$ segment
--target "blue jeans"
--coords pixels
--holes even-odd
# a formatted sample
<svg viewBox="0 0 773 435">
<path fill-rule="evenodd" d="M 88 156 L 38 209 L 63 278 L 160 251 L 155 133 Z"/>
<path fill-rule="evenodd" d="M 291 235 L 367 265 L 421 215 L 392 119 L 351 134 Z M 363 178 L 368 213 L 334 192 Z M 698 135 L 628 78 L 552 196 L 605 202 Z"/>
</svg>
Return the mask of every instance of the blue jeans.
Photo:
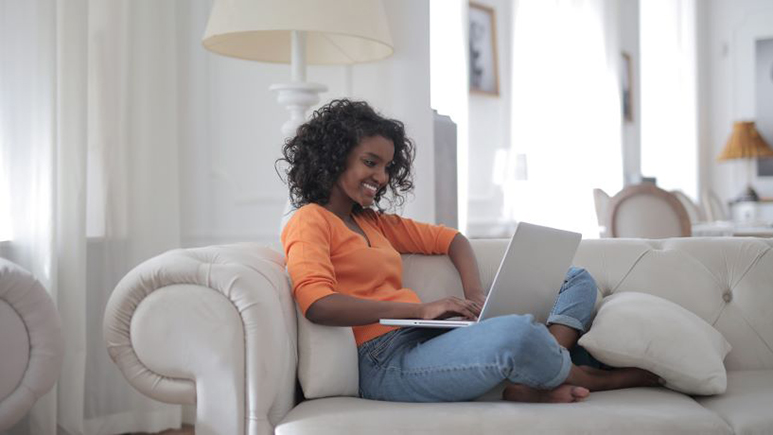
<svg viewBox="0 0 773 435">
<path fill-rule="evenodd" d="M 468 327 L 449 330 L 422 328 L 404 328 L 393 331 L 361 344 L 359 350 L 360 396 L 367 399 L 409 402 L 439 402 L 472 400 L 482 395 L 505 380 L 539 389 L 552 389 L 562 384 L 568 376 L 572 363 L 569 351 L 558 344 L 545 325 L 535 322 L 532 315 L 509 315 L 489 319 Z M 596 300 L 596 283 L 584 269 L 572 267 L 567 274 L 548 320 L 548 324 L 562 324 L 582 332 L 588 328 Z"/>
</svg>

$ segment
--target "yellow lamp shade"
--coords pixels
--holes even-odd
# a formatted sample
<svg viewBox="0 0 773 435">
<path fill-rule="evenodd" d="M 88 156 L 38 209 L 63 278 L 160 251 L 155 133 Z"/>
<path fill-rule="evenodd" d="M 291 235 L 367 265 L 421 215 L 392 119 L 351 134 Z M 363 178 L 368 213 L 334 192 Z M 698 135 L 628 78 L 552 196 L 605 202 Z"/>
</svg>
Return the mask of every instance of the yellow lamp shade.
<svg viewBox="0 0 773 435">
<path fill-rule="evenodd" d="M 722 152 L 717 158 L 718 161 L 747 158 L 747 159 L 773 157 L 773 151 L 758 132 L 753 121 L 740 121 L 734 123 L 732 134 L 728 140 Z"/>
</svg>

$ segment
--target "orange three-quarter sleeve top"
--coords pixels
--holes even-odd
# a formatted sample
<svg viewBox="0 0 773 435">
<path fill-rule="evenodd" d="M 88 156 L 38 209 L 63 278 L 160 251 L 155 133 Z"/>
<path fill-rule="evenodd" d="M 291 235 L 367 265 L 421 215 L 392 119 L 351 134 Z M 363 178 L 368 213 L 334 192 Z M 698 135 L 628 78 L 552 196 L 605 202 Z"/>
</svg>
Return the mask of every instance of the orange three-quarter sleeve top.
<svg viewBox="0 0 773 435">
<path fill-rule="evenodd" d="M 294 297 L 304 315 L 310 306 L 316 301 L 331 294 L 338 293 L 370 300 L 421 303 L 418 296 L 413 290 L 402 287 L 402 262 L 400 254 L 410 253 L 427 254 L 447 254 L 451 243 L 458 231 L 447 227 L 420 223 L 396 215 L 379 213 L 370 209 L 366 209 L 352 217 L 368 237 L 371 245 L 359 234 L 349 229 L 338 216 L 318 204 L 308 204 L 298 209 L 286 225 L 281 236 L 287 261 L 287 267 L 292 283 Z M 397 328 L 377 323 L 353 327 L 355 339 L 358 345 Z"/>
</svg>

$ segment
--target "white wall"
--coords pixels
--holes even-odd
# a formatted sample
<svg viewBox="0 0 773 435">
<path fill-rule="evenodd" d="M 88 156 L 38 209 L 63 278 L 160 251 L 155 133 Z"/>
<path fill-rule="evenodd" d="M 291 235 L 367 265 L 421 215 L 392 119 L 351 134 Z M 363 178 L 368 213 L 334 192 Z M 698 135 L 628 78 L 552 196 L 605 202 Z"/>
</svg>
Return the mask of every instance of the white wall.
<svg viewBox="0 0 773 435">
<path fill-rule="evenodd" d="M 743 162 L 716 162 L 716 157 L 721 151 L 730 133 L 733 121 L 744 116 L 753 117 L 754 97 L 749 88 L 753 80 L 753 62 L 736 52 L 752 43 L 750 35 L 773 35 L 773 4 L 768 0 L 711 0 L 696 2 L 697 9 L 698 113 L 698 132 L 699 154 L 698 179 L 699 189 L 711 188 L 727 201 L 737 196 L 746 184 L 745 166 Z M 626 172 L 626 182 L 637 182 L 631 177 L 640 166 L 640 141 L 639 137 L 640 109 L 640 81 L 634 80 L 634 110 L 636 123 L 624 125 L 624 165 Z M 635 69 L 640 69 L 638 41 L 638 1 L 620 1 L 621 21 L 621 47 L 633 55 Z M 773 197 L 773 177 L 755 179 L 753 183 L 762 196 Z"/>
<path fill-rule="evenodd" d="M 429 0 L 386 0 L 384 3 L 388 17 L 394 45 L 394 55 L 385 61 L 370 64 L 355 66 L 353 70 L 353 97 L 370 101 L 386 115 L 400 120 L 405 123 L 408 136 L 414 140 L 416 147 L 416 159 L 414 163 L 414 197 L 406 206 L 402 215 L 425 222 L 435 222 L 434 188 L 433 116 L 430 104 Z"/>
<path fill-rule="evenodd" d="M 469 101 L 469 225 L 471 234 L 506 234 L 511 228 L 504 222 L 497 222 L 503 207 L 503 191 L 491 181 L 496 152 L 500 149 L 510 150 L 512 138 L 512 76 L 515 68 L 534 68 L 534 65 L 514 65 L 512 59 L 512 45 L 513 25 L 518 4 L 517 0 L 481 0 L 478 2 L 491 7 L 496 11 L 497 45 L 499 60 L 499 96 L 470 94 Z M 638 29 L 638 0 L 610 0 L 604 5 L 606 33 L 615 36 L 606 42 L 608 52 L 616 55 L 621 50 L 628 51 L 634 59 L 634 68 L 638 67 L 639 50 Z M 639 84 L 635 79 L 634 84 L 635 123 L 625 123 L 621 131 L 626 182 L 638 182 L 640 175 L 639 124 Z M 562 123 L 556 120 L 558 129 Z M 624 174 L 618 174 L 622 180 Z M 587 198 L 592 198 L 590 191 Z"/>
<path fill-rule="evenodd" d="M 754 117 L 754 63 L 751 49 L 755 38 L 773 38 L 773 3 L 769 0 L 710 0 L 705 2 L 698 2 L 699 12 L 699 77 L 702 97 L 699 130 L 701 134 L 701 184 L 711 188 L 725 200 L 729 200 L 737 196 L 746 184 L 746 166 L 741 161 L 716 162 L 716 157 L 721 151 L 731 131 L 733 122 L 748 117 Z M 752 182 L 760 196 L 773 197 L 773 177 L 755 178 Z"/>
<path fill-rule="evenodd" d="M 279 128 L 288 116 L 268 88 L 270 84 L 289 81 L 289 66 L 253 62 L 223 57 L 204 50 L 201 43 L 212 0 L 178 2 L 178 15 L 182 24 L 178 60 L 181 72 L 178 93 L 187 110 L 181 114 L 181 189 L 182 239 L 184 247 L 243 241 L 257 241 L 278 247 L 279 222 L 287 199 L 287 189 L 274 171 L 274 162 L 280 155 L 283 138 Z M 367 100 L 386 115 L 402 120 L 417 146 L 415 195 L 405 208 L 404 215 L 424 221 L 434 221 L 432 130 L 432 121 L 429 100 L 429 6 L 427 0 L 391 0 L 384 2 L 394 43 L 394 55 L 384 61 L 351 67 L 351 86 L 347 86 L 347 74 L 344 66 L 309 66 L 308 80 L 325 84 L 330 91 L 322 95 L 322 102 L 345 96 L 349 88 L 353 97 Z"/>
<path fill-rule="evenodd" d="M 469 225 L 474 232 L 475 227 L 494 225 L 491 219 L 499 216 L 502 205 L 502 190 L 492 183 L 495 154 L 498 149 L 509 149 L 511 144 L 510 126 L 511 122 L 511 36 L 514 2 L 510 0 L 479 0 L 478 3 L 494 8 L 496 20 L 499 90 L 499 96 L 474 93 L 469 94 L 469 149 L 468 153 Z"/>
<path fill-rule="evenodd" d="M 632 60 L 633 76 L 632 84 L 633 122 L 624 122 L 622 129 L 624 185 L 640 183 L 641 177 L 641 90 L 640 50 L 639 31 L 639 0 L 629 0 L 627 1 L 618 1 L 619 37 L 619 44 L 620 50 L 630 54 Z M 606 192 L 612 196 L 616 192 Z"/>
<path fill-rule="evenodd" d="M 468 128 L 469 120 L 468 63 L 467 30 L 469 25 L 467 12 L 469 5 L 468 0 L 430 0 L 430 79 L 431 107 L 442 116 L 449 116 L 456 127 L 456 141 L 457 219 L 457 227 L 465 233 L 467 229 L 468 207 L 468 143 L 469 137 Z M 439 140 L 443 143 L 443 135 L 441 131 Z M 440 184 L 437 189 L 449 187 Z M 443 149 L 438 149 L 435 154 L 441 153 Z M 441 208 L 448 204 L 439 204 Z"/>
<path fill-rule="evenodd" d="M 178 93 L 187 108 L 181 123 L 181 197 L 183 244 L 188 246 L 248 240 L 275 243 L 280 216 L 286 200 L 286 188 L 274 173 L 273 162 L 279 155 L 282 139 L 279 127 L 287 116 L 267 86 L 288 79 L 290 67 L 225 58 L 205 51 L 200 43 L 212 0 L 178 2 L 180 22 L 188 24 L 181 29 L 179 59 L 181 74 Z M 391 0 L 385 1 L 396 53 L 385 61 L 352 67 L 352 96 L 369 100 L 386 114 L 403 120 L 417 145 L 415 198 L 406 206 L 405 215 L 428 221 L 434 220 L 432 130 L 429 96 L 429 8 L 427 0 Z M 768 0 L 710 0 L 698 3 L 699 35 L 700 184 L 715 189 L 725 200 L 737 195 L 746 179 L 735 163 L 715 163 L 738 110 L 754 103 L 734 97 L 734 74 L 751 74 L 751 65 L 734 68 L 733 57 L 741 29 L 756 17 L 772 15 L 773 4 Z M 510 37 L 514 2 L 507 0 L 481 0 L 497 11 L 500 96 L 470 95 L 469 158 L 470 218 L 479 220 L 499 211 L 502 199 L 490 179 L 496 149 L 510 146 Z M 634 2 L 619 1 L 620 46 L 634 56 L 634 66 L 638 69 L 637 12 Z M 308 79 L 326 84 L 331 90 L 322 99 L 347 95 L 345 67 L 311 67 Z M 638 123 L 624 127 L 626 181 L 632 183 L 638 164 Z M 760 195 L 773 197 L 773 179 L 755 180 Z M 635 111 L 639 113 L 638 83 L 634 82 Z"/>
</svg>

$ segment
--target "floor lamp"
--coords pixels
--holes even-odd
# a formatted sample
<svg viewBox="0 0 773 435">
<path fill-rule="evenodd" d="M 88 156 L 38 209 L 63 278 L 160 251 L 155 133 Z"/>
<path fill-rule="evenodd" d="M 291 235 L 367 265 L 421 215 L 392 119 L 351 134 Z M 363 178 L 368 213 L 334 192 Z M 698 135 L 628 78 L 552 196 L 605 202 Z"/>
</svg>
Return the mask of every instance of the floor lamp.
<svg viewBox="0 0 773 435">
<path fill-rule="evenodd" d="M 327 91 L 326 85 L 306 82 L 306 65 L 354 64 L 379 60 L 391 56 L 393 49 L 386 14 L 381 0 L 215 0 L 202 43 L 206 49 L 222 55 L 261 62 L 291 63 L 290 82 L 271 85 L 270 89 L 278 92 L 278 100 L 290 113 L 290 119 L 282 125 L 282 131 L 285 137 L 295 136 L 296 128 L 306 121 L 306 113 L 310 107 L 319 102 L 319 93 Z"/>
</svg>

